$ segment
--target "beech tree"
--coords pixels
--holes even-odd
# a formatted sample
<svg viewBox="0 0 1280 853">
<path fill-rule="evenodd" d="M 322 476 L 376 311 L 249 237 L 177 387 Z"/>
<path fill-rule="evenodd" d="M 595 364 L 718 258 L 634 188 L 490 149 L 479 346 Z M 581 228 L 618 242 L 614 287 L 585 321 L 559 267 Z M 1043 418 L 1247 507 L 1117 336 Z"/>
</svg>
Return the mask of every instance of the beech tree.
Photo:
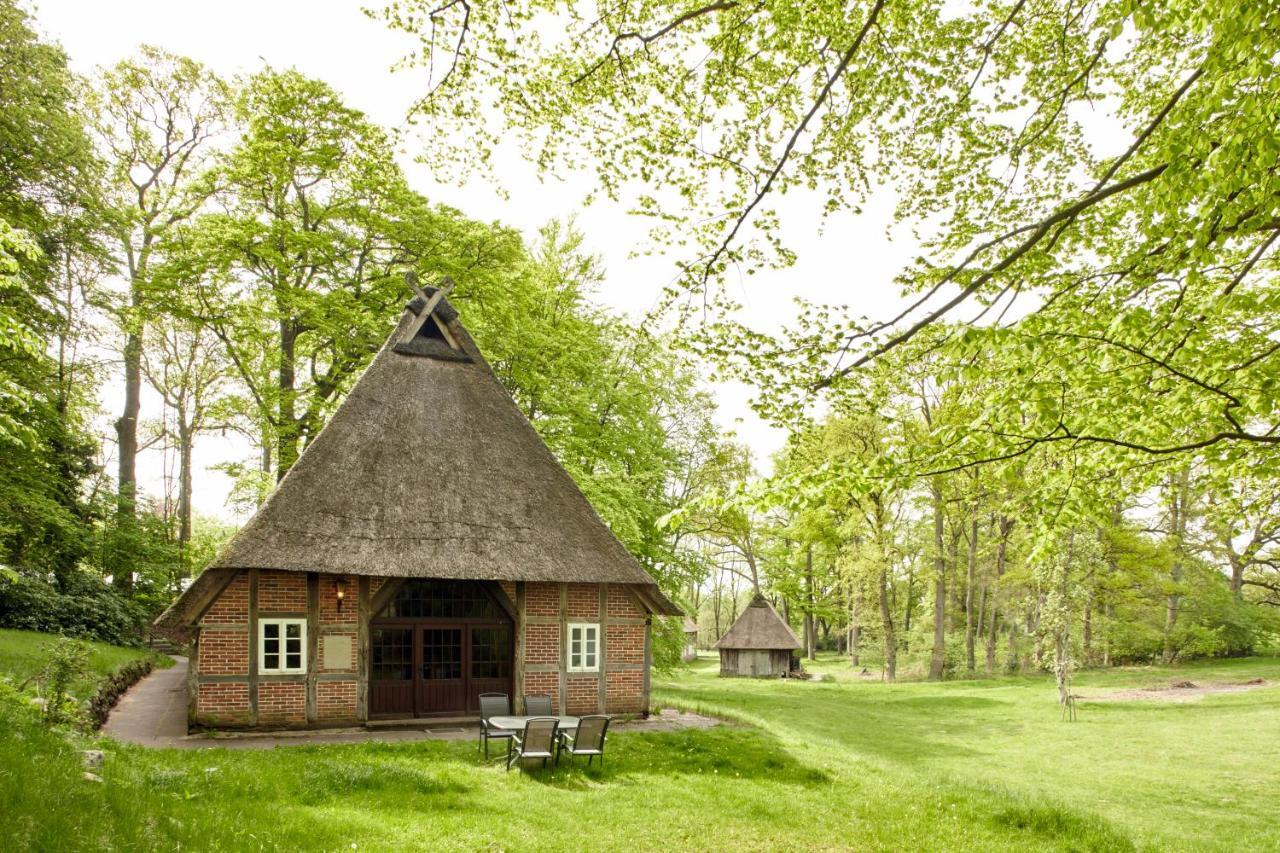
<svg viewBox="0 0 1280 853">
<path fill-rule="evenodd" d="M 88 109 L 102 161 L 107 165 L 101 206 L 106 238 L 125 278 L 126 290 L 112 310 L 122 336 L 124 394 L 120 416 L 115 424 L 117 451 L 118 524 L 128 537 L 136 511 L 136 461 L 139 450 L 139 417 L 143 379 L 144 330 L 156 314 L 151 289 L 160 244 L 198 211 L 207 193 L 195 181 L 212 151 L 211 141 L 221 131 L 227 96 L 225 84 L 197 62 L 153 47 L 142 47 L 137 56 L 102 71 L 88 95 Z M 115 574 L 120 583 L 127 586 L 132 573 L 124 570 Z"/>
</svg>

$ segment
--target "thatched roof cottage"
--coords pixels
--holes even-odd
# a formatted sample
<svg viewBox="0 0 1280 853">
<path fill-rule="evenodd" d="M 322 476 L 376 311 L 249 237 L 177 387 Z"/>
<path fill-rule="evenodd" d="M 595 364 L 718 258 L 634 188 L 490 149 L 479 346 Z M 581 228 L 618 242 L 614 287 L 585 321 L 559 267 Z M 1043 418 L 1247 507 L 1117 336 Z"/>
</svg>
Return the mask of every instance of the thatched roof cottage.
<svg viewBox="0 0 1280 853">
<path fill-rule="evenodd" d="M 719 650 L 722 676 L 776 677 L 784 675 L 793 669 L 798 662 L 795 654 L 802 646 L 791 628 L 763 596 L 757 592 L 750 603 L 726 633 L 714 646 Z"/>
<path fill-rule="evenodd" d="M 607 528 L 498 381 L 443 293 L 415 300 L 346 399 L 251 520 L 219 556 L 156 622 L 160 630 L 191 643 L 190 720 L 206 726 L 317 726 L 385 719 L 463 715 L 476 711 L 480 692 L 508 692 L 517 706 L 524 693 L 549 693 L 561 712 L 644 712 L 648 708 L 651 616 L 682 614 Z"/>
</svg>

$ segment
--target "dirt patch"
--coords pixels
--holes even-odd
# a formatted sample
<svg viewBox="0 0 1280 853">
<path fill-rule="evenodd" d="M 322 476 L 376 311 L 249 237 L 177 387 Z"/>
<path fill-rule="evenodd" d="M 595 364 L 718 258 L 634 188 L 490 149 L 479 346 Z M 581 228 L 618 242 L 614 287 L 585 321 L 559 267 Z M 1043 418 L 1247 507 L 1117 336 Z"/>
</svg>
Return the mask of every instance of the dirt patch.
<svg viewBox="0 0 1280 853">
<path fill-rule="evenodd" d="M 684 712 L 674 709 L 664 709 L 646 719 L 638 719 L 617 724 L 616 728 L 624 729 L 628 731 L 655 731 L 666 732 L 684 729 L 705 729 L 714 727 L 720 724 L 720 720 L 690 712 Z"/>
<path fill-rule="evenodd" d="M 1190 681 L 1179 681 L 1166 686 L 1121 690 L 1095 694 L 1077 694 L 1079 701 L 1098 702 L 1146 700 L 1150 701 L 1181 702 L 1197 701 L 1204 696 L 1244 692 L 1264 687 L 1271 686 L 1266 680 L 1258 678 L 1246 682 L 1236 683 L 1200 685 Z"/>
</svg>

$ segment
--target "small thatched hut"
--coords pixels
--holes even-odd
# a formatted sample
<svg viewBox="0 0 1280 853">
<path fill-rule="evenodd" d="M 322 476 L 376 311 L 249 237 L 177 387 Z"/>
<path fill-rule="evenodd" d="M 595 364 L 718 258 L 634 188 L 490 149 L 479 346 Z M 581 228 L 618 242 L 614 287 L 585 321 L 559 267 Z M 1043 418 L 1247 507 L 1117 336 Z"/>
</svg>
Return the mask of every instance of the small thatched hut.
<svg viewBox="0 0 1280 853">
<path fill-rule="evenodd" d="M 697 623 L 691 618 L 686 615 L 683 625 L 683 630 L 685 637 L 685 642 L 682 657 L 685 662 L 690 662 L 697 659 L 697 648 L 699 630 Z"/>
<path fill-rule="evenodd" d="M 762 595 L 757 593 L 728 631 L 714 646 L 719 650 L 722 676 L 779 677 L 794 669 L 797 662 L 795 654 L 801 647 L 801 643 L 790 627 Z"/>
<path fill-rule="evenodd" d="M 345 400 L 256 514 L 216 559 L 156 622 L 173 638 L 192 642 L 189 717 L 196 724 L 215 726 L 326 726 L 383 719 L 473 714 L 481 692 L 507 692 L 518 710 L 524 693 L 549 693 L 561 713 L 643 712 L 648 708 L 651 616 L 681 614 L 604 524 L 498 381 L 449 303 L 433 294 L 415 301 Z"/>
</svg>

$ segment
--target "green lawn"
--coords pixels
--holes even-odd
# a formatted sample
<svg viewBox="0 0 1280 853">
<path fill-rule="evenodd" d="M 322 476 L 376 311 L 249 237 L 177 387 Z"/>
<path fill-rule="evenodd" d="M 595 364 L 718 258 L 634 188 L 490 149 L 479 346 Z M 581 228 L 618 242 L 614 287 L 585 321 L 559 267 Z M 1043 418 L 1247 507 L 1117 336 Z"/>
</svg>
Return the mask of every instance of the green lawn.
<svg viewBox="0 0 1280 853">
<path fill-rule="evenodd" d="M 46 663 L 45 647 L 57 642 L 57 637 L 38 632 L 8 629 L 0 629 L 0 676 L 8 675 L 15 683 L 22 683 L 40 671 Z M 98 642 L 88 642 L 91 652 L 88 663 L 90 672 L 73 684 L 71 692 L 79 699 L 87 699 L 93 695 L 100 679 L 131 660 L 153 656 L 148 650 L 120 647 Z M 172 661 L 168 657 L 155 655 L 157 666 L 172 666 Z"/>
<path fill-rule="evenodd" d="M 826 683 L 722 681 L 708 658 L 672 677 L 655 676 L 655 703 L 718 712 L 740 722 L 708 731 L 612 735 L 606 770 L 564 769 L 548 775 L 508 773 L 479 759 L 472 743 L 423 743 L 296 747 L 267 751 L 152 751 L 109 743 L 103 785 L 81 781 L 76 751 L 58 736 L 45 733 L 12 701 L 0 702 L 0 763 L 0 824 L 7 837 L 31 848 L 362 849 L 980 849 L 1075 850 L 1280 848 L 1272 814 L 1280 763 L 1280 687 L 1206 698 L 1194 703 L 1082 703 L 1077 724 L 1059 723 L 1051 682 L 1044 678 L 887 686 L 844 679 Z M 1280 660 L 1253 659 L 1164 670 L 1126 670 L 1080 676 L 1078 691 L 1088 692 L 1186 679 L 1201 682 L 1280 678 Z M 843 663 L 826 658 L 811 668 L 843 672 Z"/>
</svg>

